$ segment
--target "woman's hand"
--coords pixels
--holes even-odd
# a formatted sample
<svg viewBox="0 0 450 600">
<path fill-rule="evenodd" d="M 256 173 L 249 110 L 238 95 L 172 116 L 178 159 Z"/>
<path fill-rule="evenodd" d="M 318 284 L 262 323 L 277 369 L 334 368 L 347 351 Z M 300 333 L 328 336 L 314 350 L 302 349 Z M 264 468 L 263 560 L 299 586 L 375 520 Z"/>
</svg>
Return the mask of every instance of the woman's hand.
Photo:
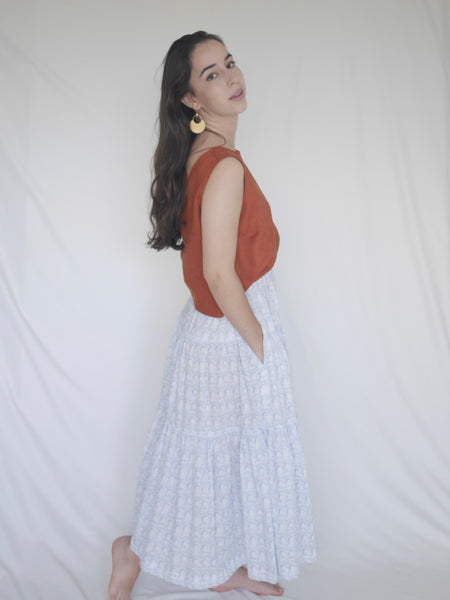
<svg viewBox="0 0 450 600">
<path fill-rule="evenodd" d="M 264 363 L 264 338 L 262 329 L 261 327 L 261 331 L 259 343 L 257 344 L 255 352 L 261 362 Z"/>
</svg>

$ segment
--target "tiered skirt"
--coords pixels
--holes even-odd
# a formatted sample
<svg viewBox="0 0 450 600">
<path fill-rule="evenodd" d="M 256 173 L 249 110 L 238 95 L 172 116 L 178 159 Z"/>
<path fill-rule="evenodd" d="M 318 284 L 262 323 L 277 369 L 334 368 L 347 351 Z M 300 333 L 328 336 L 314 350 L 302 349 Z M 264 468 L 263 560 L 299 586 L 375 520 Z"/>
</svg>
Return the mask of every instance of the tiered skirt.
<svg viewBox="0 0 450 600">
<path fill-rule="evenodd" d="M 282 579 L 298 578 L 300 563 L 315 561 L 315 543 L 308 485 L 298 419 L 293 401 L 290 371 L 284 333 L 281 325 L 273 272 L 269 271 L 246 291 L 248 300 L 264 332 L 264 364 L 256 355 L 227 319 L 211 317 L 198 312 L 190 298 L 180 314 L 170 342 L 159 405 L 147 439 L 136 491 L 131 549 L 140 557 L 141 569 L 165 580 L 193 589 L 203 589 L 224 583 L 240 565 L 246 565 L 250 578 L 275 583 Z"/>
</svg>

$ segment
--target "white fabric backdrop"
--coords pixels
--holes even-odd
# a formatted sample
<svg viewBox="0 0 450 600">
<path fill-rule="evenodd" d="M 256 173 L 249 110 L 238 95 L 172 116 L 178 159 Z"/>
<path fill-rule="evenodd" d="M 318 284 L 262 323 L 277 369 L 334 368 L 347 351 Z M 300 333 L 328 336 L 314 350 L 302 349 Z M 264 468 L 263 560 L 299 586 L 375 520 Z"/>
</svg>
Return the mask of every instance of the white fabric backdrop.
<svg viewBox="0 0 450 600">
<path fill-rule="evenodd" d="M 442 600 L 450 594 L 450 446 L 450 220 L 449 216 L 450 0 L 280 0 L 275 3 L 252 1 L 103 1 L 2 0 L 0 17 L 1 413 L 0 599 L 91 600 L 106 598 L 112 540 L 119 534 L 131 533 L 134 492 L 141 455 L 157 405 L 164 359 L 171 329 L 188 293 L 182 279 L 179 254 L 146 249 L 149 173 L 163 57 L 173 39 L 201 28 L 221 34 L 246 75 L 249 107 L 240 120 L 237 145 L 270 201 L 281 236 L 277 278 L 293 369 L 296 399 L 308 469 L 317 540 L 318 562 L 304 566 L 299 580 L 285 583 L 286 598 L 319 600 Z M 144 576 L 136 586 L 136 598 L 156 598 L 170 587 Z M 180 597 L 226 597 L 207 593 Z M 227 598 L 244 597 L 233 591 Z"/>
</svg>

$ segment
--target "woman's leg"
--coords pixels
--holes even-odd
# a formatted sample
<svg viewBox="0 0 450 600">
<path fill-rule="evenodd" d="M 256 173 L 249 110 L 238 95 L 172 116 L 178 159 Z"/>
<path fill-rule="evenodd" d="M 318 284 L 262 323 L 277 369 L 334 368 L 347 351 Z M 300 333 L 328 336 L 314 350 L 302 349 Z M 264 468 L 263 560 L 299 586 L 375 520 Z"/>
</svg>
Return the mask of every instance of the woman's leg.
<svg viewBox="0 0 450 600">
<path fill-rule="evenodd" d="M 122 536 L 114 540 L 112 547 L 112 572 L 109 584 L 109 592 L 110 600 L 130 600 L 131 591 L 140 571 L 140 559 L 130 548 L 131 536 Z"/>
<path fill-rule="evenodd" d="M 258 595 L 281 595 L 284 593 L 284 589 L 277 584 L 272 584 L 268 582 L 253 580 L 248 577 L 247 568 L 244 566 L 240 566 L 232 576 L 227 581 L 220 585 L 208 589 L 215 591 L 227 591 L 239 587 L 246 589 Z"/>
</svg>

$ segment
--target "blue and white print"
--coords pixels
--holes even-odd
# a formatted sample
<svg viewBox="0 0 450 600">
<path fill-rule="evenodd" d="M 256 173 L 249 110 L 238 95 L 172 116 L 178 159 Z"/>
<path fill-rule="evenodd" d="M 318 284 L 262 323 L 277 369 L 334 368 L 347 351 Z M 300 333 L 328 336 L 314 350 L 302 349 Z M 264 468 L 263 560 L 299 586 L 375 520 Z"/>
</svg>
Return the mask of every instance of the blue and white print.
<svg viewBox="0 0 450 600">
<path fill-rule="evenodd" d="M 315 561 L 315 545 L 310 501 L 298 420 L 293 401 L 290 371 L 274 282 L 273 272 L 269 271 L 246 291 L 250 304 L 264 331 L 264 364 L 256 355 L 227 319 L 208 316 L 196 311 L 191 297 L 179 316 L 170 343 L 159 406 L 146 443 L 136 491 L 134 525 L 131 548 L 140 558 L 141 569 L 167 581 L 194 589 L 203 589 L 224 583 L 240 565 L 246 565 L 250 578 L 275 583 L 281 578 L 292 579 L 298 577 L 300 563 Z"/>
</svg>

